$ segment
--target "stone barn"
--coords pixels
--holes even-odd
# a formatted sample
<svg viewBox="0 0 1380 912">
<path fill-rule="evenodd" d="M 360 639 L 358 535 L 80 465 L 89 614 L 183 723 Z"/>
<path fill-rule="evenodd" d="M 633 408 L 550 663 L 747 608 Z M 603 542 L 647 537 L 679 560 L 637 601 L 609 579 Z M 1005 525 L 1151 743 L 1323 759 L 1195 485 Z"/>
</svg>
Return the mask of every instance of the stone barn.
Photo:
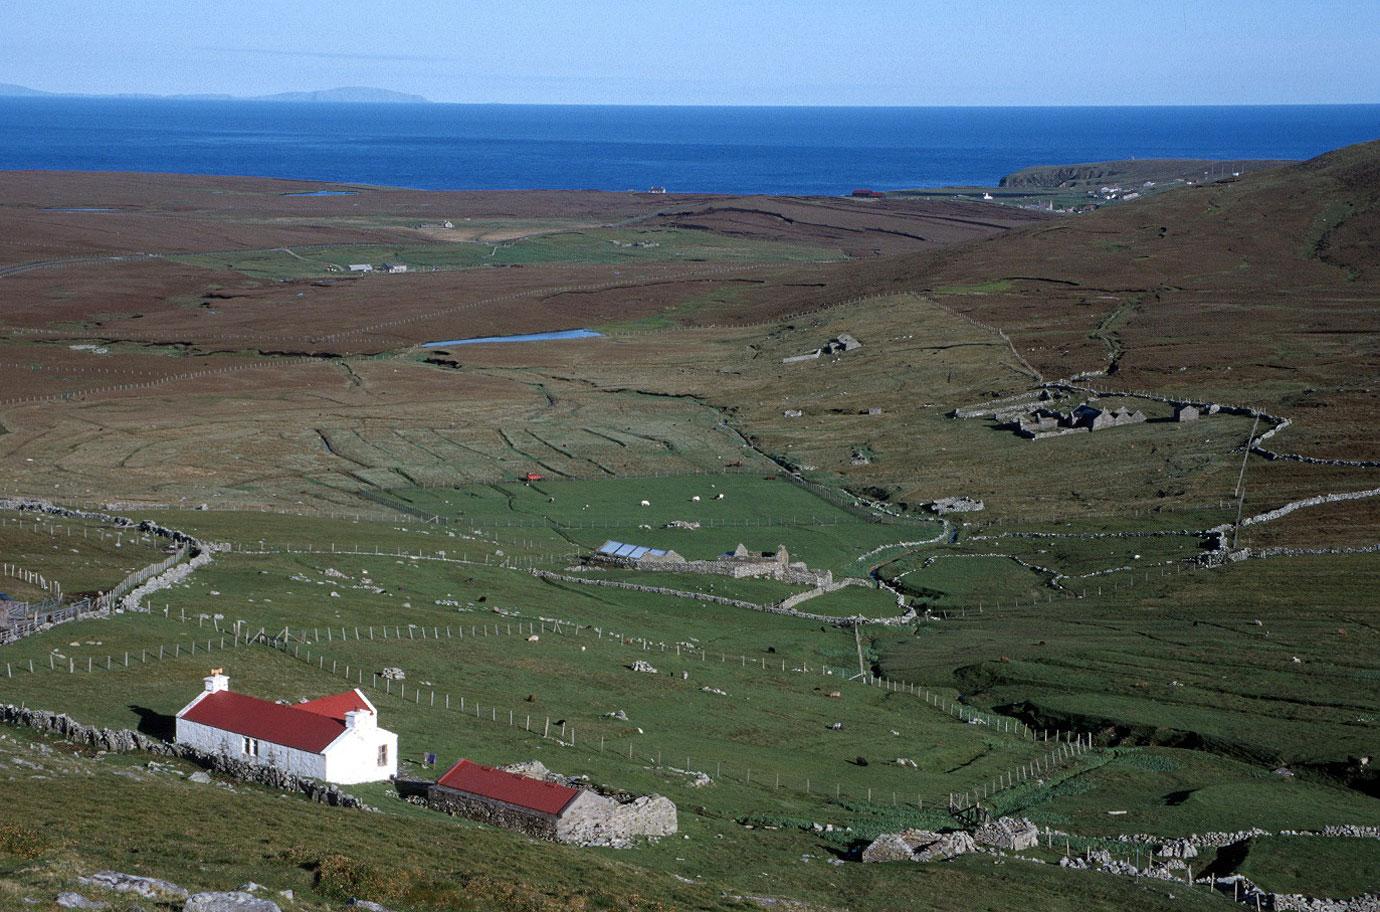
<svg viewBox="0 0 1380 912">
<path fill-rule="evenodd" d="M 522 832 L 536 838 L 580 845 L 626 847 L 638 839 L 672 835 L 678 830 L 675 804 L 661 796 L 640 797 L 625 801 L 564 782 L 524 775 L 462 759 L 428 788 L 428 804 L 437 810 Z"/>
<path fill-rule="evenodd" d="M 293 774 L 339 784 L 354 784 L 391 779 L 397 772 L 397 734 L 378 727 L 376 707 L 357 689 L 297 704 L 281 704 L 230 691 L 228 677 L 214 668 L 202 692 L 176 715 L 176 742 L 248 763 L 277 768 Z"/>
</svg>

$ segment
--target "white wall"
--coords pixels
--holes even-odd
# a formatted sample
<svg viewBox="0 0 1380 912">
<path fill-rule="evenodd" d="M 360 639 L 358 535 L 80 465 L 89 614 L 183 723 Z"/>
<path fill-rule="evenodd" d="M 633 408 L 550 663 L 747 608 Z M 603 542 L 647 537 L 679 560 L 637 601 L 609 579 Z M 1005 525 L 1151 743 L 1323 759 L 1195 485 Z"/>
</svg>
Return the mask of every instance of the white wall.
<svg viewBox="0 0 1380 912">
<path fill-rule="evenodd" d="M 323 778 L 332 783 L 351 784 L 386 780 L 397 773 L 397 735 L 389 730 L 370 726 L 361 728 L 349 729 L 324 750 L 325 772 Z M 378 749 L 381 744 L 387 746 L 387 763 L 382 766 L 378 765 Z"/>
<path fill-rule="evenodd" d="M 265 741 L 259 741 L 259 752 L 257 757 L 246 756 L 243 751 L 243 736 L 178 717 L 176 721 L 176 743 L 189 745 L 206 752 L 224 754 L 231 758 L 273 767 L 298 775 L 330 781 L 327 776 L 327 763 L 324 755 L 311 753 Z"/>
</svg>

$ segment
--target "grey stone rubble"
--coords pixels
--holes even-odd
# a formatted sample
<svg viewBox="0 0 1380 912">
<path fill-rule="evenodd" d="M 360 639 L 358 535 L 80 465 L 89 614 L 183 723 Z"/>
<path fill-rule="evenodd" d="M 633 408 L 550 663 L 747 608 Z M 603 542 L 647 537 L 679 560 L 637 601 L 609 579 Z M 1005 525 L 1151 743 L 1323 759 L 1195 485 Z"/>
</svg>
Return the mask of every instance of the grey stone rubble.
<svg viewBox="0 0 1380 912">
<path fill-rule="evenodd" d="M 95 910 L 108 909 L 111 905 L 107 902 L 89 899 L 78 893 L 69 891 L 60 893 L 54 900 L 57 906 L 68 909 L 80 909 Z"/>
<path fill-rule="evenodd" d="M 79 877 L 78 882 L 85 886 L 92 886 L 118 893 L 131 893 L 147 899 L 186 899 L 188 891 L 174 883 L 164 880 L 112 871 L 102 871 L 91 875 Z"/>
<path fill-rule="evenodd" d="M 925 505 L 928 509 L 937 514 L 942 515 L 958 512 L 975 512 L 984 510 L 986 505 L 983 501 L 966 496 L 952 496 L 938 499 Z"/>
<path fill-rule="evenodd" d="M 636 660 L 629 667 L 632 671 L 651 674 L 658 674 L 657 669 L 649 663 L 643 660 Z"/>
<path fill-rule="evenodd" d="M 282 912 L 281 908 L 274 901 L 254 896 L 252 893 L 237 891 L 228 892 L 204 892 L 191 895 L 183 907 L 183 912 Z"/>
<path fill-rule="evenodd" d="M 976 851 L 977 846 L 971 835 L 963 831 L 955 831 L 944 833 L 909 828 L 898 833 L 882 834 L 862 851 L 861 860 L 865 863 L 877 863 L 899 861 L 923 862 L 941 860 Z"/>
<path fill-rule="evenodd" d="M 292 774 L 272 767 L 243 762 L 221 754 L 209 754 L 187 745 L 173 744 L 126 729 L 106 729 L 82 724 L 63 714 L 0 703 L 0 722 L 26 727 L 55 734 L 70 742 L 89 746 L 104 751 L 122 753 L 140 751 L 162 756 L 178 757 L 205 767 L 212 771 L 237 780 L 302 794 L 311 800 L 337 807 L 374 810 L 360 799 L 331 785 Z"/>
<path fill-rule="evenodd" d="M 393 912 L 391 910 L 378 903 L 353 897 L 347 904 L 348 908 L 364 910 L 364 912 Z"/>
<path fill-rule="evenodd" d="M 972 834 L 975 842 L 979 845 L 1007 851 L 1020 851 L 1037 847 L 1039 843 L 1039 832 L 1034 823 L 1024 818 L 1002 817 L 983 824 L 976 828 Z"/>
</svg>

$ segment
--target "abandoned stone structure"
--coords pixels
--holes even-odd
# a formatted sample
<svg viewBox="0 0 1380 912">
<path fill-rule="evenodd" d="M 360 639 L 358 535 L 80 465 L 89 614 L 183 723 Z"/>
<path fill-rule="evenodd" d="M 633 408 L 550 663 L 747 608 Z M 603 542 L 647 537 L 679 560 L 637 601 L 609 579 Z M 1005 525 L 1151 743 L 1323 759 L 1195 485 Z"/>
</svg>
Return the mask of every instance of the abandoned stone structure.
<svg viewBox="0 0 1380 912">
<path fill-rule="evenodd" d="M 985 503 L 981 500 L 965 496 L 954 496 L 936 499 L 925 506 L 933 512 L 940 515 L 959 512 L 977 512 L 985 509 Z"/>
<path fill-rule="evenodd" d="M 813 360 L 825 355 L 836 355 L 856 350 L 862 347 L 861 343 L 854 337 L 846 333 L 841 334 L 829 340 L 819 348 L 806 354 L 783 358 L 783 363 L 795 363 L 809 360 Z"/>
<path fill-rule="evenodd" d="M 536 838 L 587 846 L 627 847 L 638 839 L 666 837 L 677 832 L 676 806 L 668 799 L 657 795 L 623 799 L 578 786 L 535 763 L 516 766 L 517 772 L 481 765 L 463 758 L 427 789 L 427 804 L 437 810 L 522 832 Z"/>
<path fill-rule="evenodd" d="M 1039 830 L 1032 822 L 1024 818 L 1001 817 L 984 823 L 971 832 L 963 831 L 938 832 L 908 828 L 898 833 L 881 834 L 862 851 L 861 860 L 866 863 L 905 861 L 921 862 L 947 859 L 983 848 L 1001 851 L 1020 851 L 1037 847 L 1039 843 Z"/>
<path fill-rule="evenodd" d="M 592 563 L 649 571 L 702 573 L 728 576 L 736 578 L 763 577 L 785 582 L 816 587 L 827 586 L 833 583 L 832 571 L 811 569 L 804 562 L 792 561 L 784 543 L 774 552 L 753 552 L 740 543 L 734 550 L 721 554 L 712 560 L 689 560 L 672 550 L 658 549 L 607 541 L 588 559 Z"/>
<path fill-rule="evenodd" d="M 1176 407 L 1174 413 L 1174 420 L 1178 422 L 1189 422 L 1198 420 L 1200 416 L 1200 411 L 1196 406 L 1189 404 L 1183 404 Z"/>
<path fill-rule="evenodd" d="M 1147 418 L 1143 411 L 1137 410 L 1133 411 L 1123 406 L 1114 410 L 1102 408 L 1088 403 L 1083 403 L 1066 413 L 1043 407 L 1017 413 L 1004 424 L 1020 436 L 1032 439 L 1038 439 L 1072 433 L 1086 432 L 1145 422 Z"/>
</svg>

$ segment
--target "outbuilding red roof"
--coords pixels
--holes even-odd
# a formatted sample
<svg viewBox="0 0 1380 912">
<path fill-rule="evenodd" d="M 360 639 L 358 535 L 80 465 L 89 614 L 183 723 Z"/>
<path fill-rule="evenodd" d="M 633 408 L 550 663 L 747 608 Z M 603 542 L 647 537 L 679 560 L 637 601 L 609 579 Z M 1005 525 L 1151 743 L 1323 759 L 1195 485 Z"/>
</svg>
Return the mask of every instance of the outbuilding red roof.
<svg viewBox="0 0 1380 912">
<path fill-rule="evenodd" d="M 343 722 L 347 712 L 361 710 L 369 711 L 373 709 L 357 689 L 323 697 L 297 704 L 294 708 L 335 719 Z"/>
<path fill-rule="evenodd" d="M 207 694 L 179 718 L 252 738 L 313 753 L 320 753 L 346 730 L 343 717 L 339 719 L 295 706 L 279 704 L 227 690 Z M 343 694 L 322 699 L 335 700 L 348 696 Z"/>
<path fill-rule="evenodd" d="M 491 799 L 553 816 L 561 813 L 579 793 L 578 789 L 515 774 L 473 762 L 467 759 L 462 759 L 437 780 L 437 784 L 446 788 Z"/>
</svg>

